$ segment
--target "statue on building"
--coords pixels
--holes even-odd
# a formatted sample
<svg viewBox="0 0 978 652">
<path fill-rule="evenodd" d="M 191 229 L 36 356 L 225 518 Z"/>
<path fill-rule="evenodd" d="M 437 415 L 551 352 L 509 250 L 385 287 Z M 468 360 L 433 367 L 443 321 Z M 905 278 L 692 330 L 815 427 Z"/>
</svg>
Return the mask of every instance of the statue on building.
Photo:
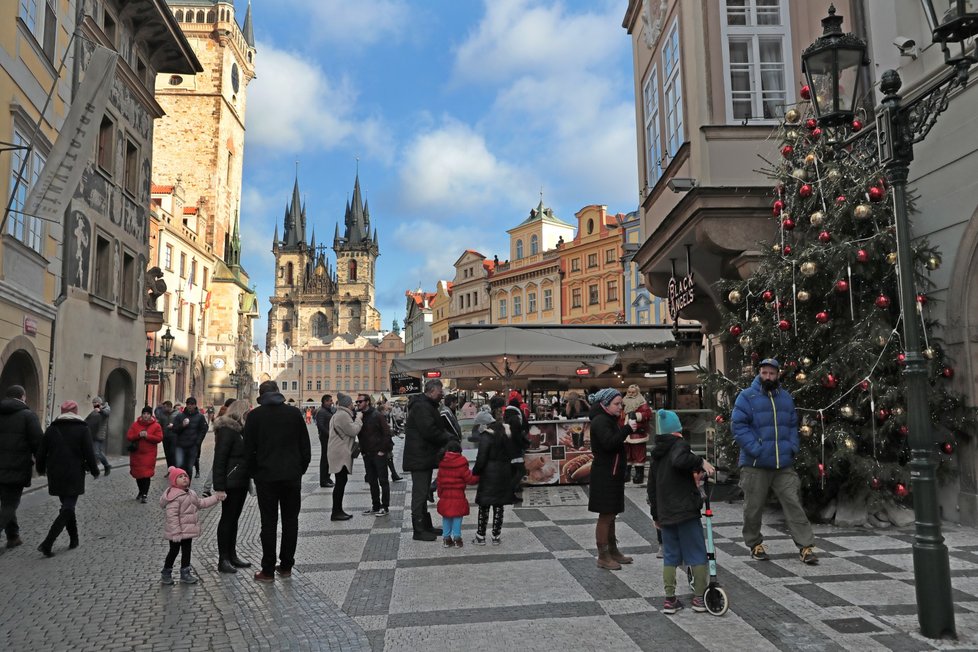
<svg viewBox="0 0 978 652">
<path fill-rule="evenodd" d="M 167 286 L 163 278 L 164 274 L 159 266 L 154 266 L 145 272 L 145 281 L 144 285 L 146 289 L 145 302 L 145 309 L 156 312 L 158 299 L 165 294 L 167 290 Z"/>
</svg>

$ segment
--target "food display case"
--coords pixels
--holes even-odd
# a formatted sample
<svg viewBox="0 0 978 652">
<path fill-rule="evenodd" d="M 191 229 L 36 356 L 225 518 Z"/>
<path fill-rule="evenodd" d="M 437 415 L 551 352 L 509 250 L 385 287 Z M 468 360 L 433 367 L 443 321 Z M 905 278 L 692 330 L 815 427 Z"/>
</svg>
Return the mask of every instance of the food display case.
<svg viewBox="0 0 978 652">
<path fill-rule="evenodd" d="M 574 420 L 530 421 L 528 437 L 531 445 L 524 454 L 524 462 L 527 473 L 525 482 L 529 485 L 586 484 L 589 482 L 593 456 L 590 443 L 590 422 L 587 418 Z"/>
</svg>

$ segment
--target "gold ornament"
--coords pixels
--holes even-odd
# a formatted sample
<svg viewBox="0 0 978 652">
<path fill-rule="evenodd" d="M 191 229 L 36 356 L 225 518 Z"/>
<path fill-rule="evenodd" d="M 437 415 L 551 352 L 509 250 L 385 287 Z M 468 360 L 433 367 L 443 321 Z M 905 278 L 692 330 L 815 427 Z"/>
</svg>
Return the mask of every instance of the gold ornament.
<svg viewBox="0 0 978 652">
<path fill-rule="evenodd" d="M 892 252 L 887 254 L 886 259 L 887 263 L 894 265 L 898 262 L 898 257 L 896 252 Z"/>
<path fill-rule="evenodd" d="M 803 357 L 800 361 L 803 367 L 811 367 L 813 363 L 812 359 L 808 357 Z"/>
<path fill-rule="evenodd" d="M 820 227 L 824 223 L 825 217 L 824 213 L 821 211 L 815 211 L 810 217 L 810 221 L 813 227 Z"/>
<path fill-rule="evenodd" d="M 843 444 L 847 450 L 852 451 L 856 450 L 856 444 L 853 438 L 849 437 L 844 437 Z"/>
<path fill-rule="evenodd" d="M 811 298 L 809 292 L 804 290 L 799 290 L 796 296 L 799 302 L 807 302 Z"/>
<path fill-rule="evenodd" d="M 848 405 L 843 405 L 840 409 L 840 414 L 845 418 L 850 419 L 854 416 L 855 412 L 852 406 Z"/>
<path fill-rule="evenodd" d="M 814 154 L 810 153 L 805 158 L 805 164 L 810 166 L 815 164 L 816 158 Z"/>
<path fill-rule="evenodd" d="M 924 357 L 930 360 L 934 359 L 936 357 L 936 353 L 935 349 L 931 347 L 928 347 L 923 350 Z"/>
<path fill-rule="evenodd" d="M 853 214 L 856 219 L 865 219 L 869 218 L 872 214 L 872 207 L 868 204 L 858 204 L 853 210 Z"/>
<path fill-rule="evenodd" d="M 877 336 L 876 341 L 877 345 L 882 348 L 886 346 L 890 338 L 886 335 L 881 334 Z"/>
<path fill-rule="evenodd" d="M 803 181 L 807 179 L 808 174 L 806 170 L 802 168 L 797 168 L 792 171 L 791 176 L 795 179 Z"/>
<path fill-rule="evenodd" d="M 780 253 L 781 251 L 781 245 L 779 244 L 774 244 L 772 247 L 772 251 L 775 253 Z"/>
<path fill-rule="evenodd" d="M 927 259 L 926 265 L 928 269 L 932 271 L 937 269 L 941 266 L 941 262 L 942 262 L 940 258 L 936 256 L 932 256 Z"/>
<path fill-rule="evenodd" d="M 745 349 L 749 348 L 750 344 L 750 337 L 744 333 L 738 340 L 741 347 Z"/>
<path fill-rule="evenodd" d="M 800 270 L 803 275 L 808 276 L 812 276 L 817 273 L 817 265 L 812 262 L 805 262 L 800 266 Z"/>
<path fill-rule="evenodd" d="M 751 318 L 750 320 L 752 324 L 756 324 L 760 323 L 760 319 L 759 315 L 755 313 Z"/>
<path fill-rule="evenodd" d="M 737 290 L 731 290 L 728 295 L 728 302 L 735 304 L 739 304 L 742 299 L 742 294 Z"/>
<path fill-rule="evenodd" d="M 788 110 L 785 114 L 785 118 L 787 123 L 794 124 L 798 122 L 800 118 L 800 112 L 796 109 L 793 108 Z"/>
<path fill-rule="evenodd" d="M 796 130 L 792 129 L 786 132 L 786 140 L 792 141 L 797 140 L 798 136 L 798 132 Z"/>
<path fill-rule="evenodd" d="M 795 380 L 798 384 L 802 385 L 807 382 L 807 375 L 803 372 L 798 372 L 795 376 Z"/>
<path fill-rule="evenodd" d="M 811 427 L 806 424 L 799 427 L 799 432 L 801 436 L 806 438 L 811 437 L 813 431 Z"/>
<path fill-rule="evenodd" d="M 897 417 L 903 416 L 904 412 L 903 408 L 899 406 L 897 406 L 892 409 L 892 415 L 896 416 Z"/>
<path fill-rule="evenodd" d="M 841 174 L 836 168 L 831 168 L 827 171 L 826 176 L 830 181 L 837 182 L 841 178 Z"/>
</svg>

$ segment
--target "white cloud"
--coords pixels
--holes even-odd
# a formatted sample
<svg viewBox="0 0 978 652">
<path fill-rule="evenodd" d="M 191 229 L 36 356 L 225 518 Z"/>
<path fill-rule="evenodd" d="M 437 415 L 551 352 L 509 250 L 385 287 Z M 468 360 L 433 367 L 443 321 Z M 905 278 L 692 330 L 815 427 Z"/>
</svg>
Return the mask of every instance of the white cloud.
<svg viewBox="0 0 978 652">
<path fill-rule="evenodd" d="M 284 4 L 294 8 L 294 15 L 305 15 L 304 23 L 311 28 L 310 35 L 314 40 L 333 44 L 360 47 L 376 43 L 383 39 L 391 38 L 398 39 L 404 36 L 411 27 L 411 13 L 407 2 L 401 0 L 284 0 Z"/>
<path fill-rule="evenodd" d="M 362 119 L 355 117 L 357 93 L 353 84 L 347 79 L 333 80 L 315 63 L 294 52 L 284 51 L 264 42 L 257 45 L 261 54 L 256 61 L 257 78 L 250 86 L 246 121 L 248 144 L 276 151 L 295 153 L 312 149 L 330 149 L 357 146 L 363 148 L 363 153 L 384 160 L 389 158 L 390 143 L 385 126 L 379 118 L 369 117 Z"/>
<path fill-rule="evenodd" d="M 465 249 L 475 247 L 484 255 L 490 258 L 496 251 L 501 250 L 507 236 L 493 224 L 486 224 L 489 228 L 483 229 L 481 224 L 460 221 L 454 226 L 427 220 L 418 220 L 400 224 L 393 235 L 405 260 L 416 261 L 415 265 L 407 267 L 391 278 L 393 288 L 400 287 L 399 292 L 416 288 L 418 283 L 427 291 L 434 291 L 437 280 L 453 280 L 455 270 L 453 265 Z"/>
</svg>

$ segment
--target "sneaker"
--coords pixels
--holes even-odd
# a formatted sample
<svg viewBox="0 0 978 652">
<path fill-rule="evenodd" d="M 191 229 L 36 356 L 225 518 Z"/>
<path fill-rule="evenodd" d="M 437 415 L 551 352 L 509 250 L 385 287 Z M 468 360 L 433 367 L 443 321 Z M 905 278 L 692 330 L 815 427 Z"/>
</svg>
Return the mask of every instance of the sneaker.
<svg viewBox="0 0 978 652">
<path fill-rule="evenodd" d="M 805 546 L 800 551 L 800 560 L 804 563 L 810 565 L 817 565 L 819 560 L 815 554 L 812 546 Z"/>
<path fill-rule="evenodd" d="M 455 537 L 454 539 L 454 543 L 455 547 L 460 548 L 464 547 L 463 539 L 460 537 Z"/>
<path fill-rule="evenodd" d="M 671 615 L 676 613 L 684 608 L 684 605 L 678 597 L 672 596 L 674 597 L 668 597 L 664 600 L 662 611 L 664 614 Z"/>
<path fill-rule="evenodd" d="M 501 535 L 497 534 L 492 534 L 491 537 L 491 541 L 492 545 L 497 545 L 501 544 Z"/>
<path fill-rule="evenodd" d="M 765 561 L 770 559 L 763 545 L 764 544 L 756 544 L 751 550 L 751 558 L 755 560 L 760 560 Z"/>
<path fill-rule="evenodd" d="M 274 567 L 279 576 L 286 578 L 291 577 L 292 573 L 291 568 L 286 568 L 280 565 Z"/>
<path fill-rule="evenodd" d="M 389 509 L 385 507 L 383 507 L 378 510 L 374 512 L 374 516 L 379 517 L 384 517 L 389 515 Z"/>
<path fill-rule="evenodd" d="M 363 515 L 374 516 L 378 515 L 379 509 L 375 509 L 372 508 L 365 510 L 362 513 Z"/>
<path fill-rule="evenodd" d="M 148 502 L 148 498 L 146 494 L 142 494 L 139 499 L 140 503 L 145 504 Z"/>
<path fill-rule="evenodd" d="M 454 547 L 454 542 L 453 538 L 449 536 L 445 536 L 444 538 L 443 536 L 443 547 L 447 548 Z"/>
<path fill-rule="evenodd" d="M 704 600 L 703 596 L 694 596 L 691 603 L 691 607 L 693 611 L 698 613 L 702 613 L 707 611 Z"/>
<path fill-rule="evenodd" d="M 6 548 L 11 549 L 19 546 L 23 544 L 23 540 L 19 536 L 18 534 L 13 537 L 8 539 L 6 544 Z"/>
<path fill-rule="evenodd" d="M 485 536 L 480 534 L 476 533 L 473 542 L 475 545 L 486 546 L 486 540 Z"/>
<path fill-rule="evenodd" d="M 254 579 L 259 582 L 266 583 L 271 583 L 275 581 L 274 574 L 267 575 L 261 571 L 259 571 L 254 574 Z"/>
<path fill-rule="evenodd" d="M 321 488 L 331 488 L 335 486 L 335 483 L 331 480 L 326 480 L 325 482 L 321 482 L 320 485 Z"/>
</svg>

